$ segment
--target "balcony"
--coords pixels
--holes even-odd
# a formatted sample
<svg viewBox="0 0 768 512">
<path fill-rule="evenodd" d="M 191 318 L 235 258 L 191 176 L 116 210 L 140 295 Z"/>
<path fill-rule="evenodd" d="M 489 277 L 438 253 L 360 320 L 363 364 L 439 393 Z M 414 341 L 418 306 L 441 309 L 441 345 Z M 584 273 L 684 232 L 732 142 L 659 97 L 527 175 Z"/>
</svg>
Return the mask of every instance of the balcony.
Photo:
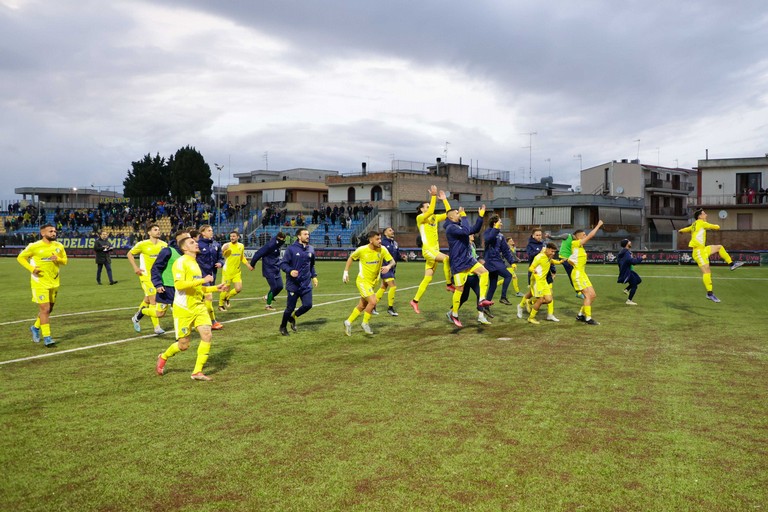
<svg viewBox="0 0 768 512">
<path fill-rule="evenodd" d="M 676 183 L 659 179 L 645 179 L 645 189 L 655 189 L 667 191 L 675 191 L 687 194 L 691 192 L 695 189 L 694 185 L 686 182 L 682 182 Z"/>
<path fill-rule="evenodd" d="M 687 204 L 689 207 L 704 206 L 735 206 L 749 208 L 759 207 L 760 208 L 768 208 L 768 198 L 764 196 L 760 197 L 759 195 L 754 198 L 754 202 L 750 203 L 746 197 L 742 195 L 732 194 L 730 195 L 722 194 L 720 195 L 713 195 L 701 196 L 700 198 L 692 197 L 687 197 Z"/>
</svg>

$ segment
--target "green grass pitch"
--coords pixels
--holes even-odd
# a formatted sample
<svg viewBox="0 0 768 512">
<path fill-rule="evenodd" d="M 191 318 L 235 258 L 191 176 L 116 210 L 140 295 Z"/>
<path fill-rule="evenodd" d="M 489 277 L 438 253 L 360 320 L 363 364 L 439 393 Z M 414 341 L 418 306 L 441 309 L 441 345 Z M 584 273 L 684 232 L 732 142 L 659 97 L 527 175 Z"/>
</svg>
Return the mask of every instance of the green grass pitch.
<svg viewBox="0 0 768 512">
<path fill-rule="evenodd" d="M 154 375 L 155 357 L 173 341 L 171 316 L 160 321 L 169 334 L 155 337 L 146 318 L 142 335 L 134 333 L 130 320 L 142 294 L 126 260 L 113 261 L 117 286 L 96 286 L 94 261 L 73 259 L 63 270 L 61 291 L 51 324 L 58 347 L 49 350 L 31 342 L 28 328 L 37 310 L 29 298 L 29 274 L 11 258 L 1 259 L 0 416 L 4 436 L 0 437 L 0 510 L 182 510 L 187 511 L 324 510 L 417 510 L 604 511 L 765 510 L 768 499 L 768 276 L 767 268 L 714 269 L 714 284 L 720 305 L 707 300 L 697 267 L 638 265 L 643 280 L 636 298 L 637 307 L 627 306 L 613 265 L 587 266 L 598 295 L 592 314 L 602 325 L 588 326 L 574 320 L 579 304 L 563 273 L 555 282 L 555 313 L 562 322 L 530 325 L 515 316 L 515 307 L 496 304 L 491 326 L 479 326 L 471 307 L 462 308 L 463 329 L 457 330 L 444 317 L 450 303 L 440 271 L 422 300 L 420 316 L 407 306 L 423 273 L 423 263 L 403 263 L 398 266 L 397 319 L 382 312 L 371 320 L 374 336 L 365 336 L 357 320 L 352 337 L 345 337 L 342 324 L 357 301 L 355 283 L 342 284 L 343 262 L 319 262 L 313 310 L 298 320 L 299 332 L 286 338 L 277 334 L 284 294 L 275 313 L 264 311 L 265 283 L 258 270 L 244 273 L 244 289 L 227 312 L 217 314 L 226 327 L 215 335 L 206 371 L 214 380 L 207 383 L 190 380 L 198 337 L 192 337 L 192 349 L 169 360 L 164 377 Z"/>
</svg>

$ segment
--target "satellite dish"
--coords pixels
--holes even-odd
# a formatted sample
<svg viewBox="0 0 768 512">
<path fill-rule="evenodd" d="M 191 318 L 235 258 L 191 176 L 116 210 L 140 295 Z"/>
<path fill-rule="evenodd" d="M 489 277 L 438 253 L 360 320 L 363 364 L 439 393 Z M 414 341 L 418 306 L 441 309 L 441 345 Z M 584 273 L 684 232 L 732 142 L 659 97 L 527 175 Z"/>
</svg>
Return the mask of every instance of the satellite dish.
<svg viewBox="0 0 768 512">
<path fill-rule="evenodd" d="M 620 186 L 616 188 L 616 192 L 619 194 L 623 194 L 624 192 L 624 191 L 623 187 Z"/>
<path fill-rule="evenodd" d="M 725 210 L 721 210 L 718 215 L 720 219 L 726 219 L 728 215 L 728 212 Z"/>
</svg>

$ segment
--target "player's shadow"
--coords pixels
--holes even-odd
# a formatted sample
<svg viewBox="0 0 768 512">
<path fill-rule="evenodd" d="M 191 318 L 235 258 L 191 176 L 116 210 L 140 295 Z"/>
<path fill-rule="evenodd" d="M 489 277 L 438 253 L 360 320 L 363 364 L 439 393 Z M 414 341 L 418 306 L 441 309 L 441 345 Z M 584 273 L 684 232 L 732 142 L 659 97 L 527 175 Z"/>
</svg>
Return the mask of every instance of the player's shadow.
<svg viewBox="0 0 768 512">
<path fill-rule="evenodd" d="M 310 328 L 321 327 L 328 323 L 328 320 L 324 318 L 315 318 L 311 320 L 302 321 L 300 316 L 297 322 L 297 330 L 298 330 L 297 334 L 302 332 L 303 328 Z"/>
<path fill-rule="evenodd" d="M 212 354 L 209 359 L 208 364 L 211 368 L 209 372 L 210 374 L 214 374 L 227 368 L 232 358 L 236 351 L 236 348 L 231 346 L 223 349 Z"/>
</svg>

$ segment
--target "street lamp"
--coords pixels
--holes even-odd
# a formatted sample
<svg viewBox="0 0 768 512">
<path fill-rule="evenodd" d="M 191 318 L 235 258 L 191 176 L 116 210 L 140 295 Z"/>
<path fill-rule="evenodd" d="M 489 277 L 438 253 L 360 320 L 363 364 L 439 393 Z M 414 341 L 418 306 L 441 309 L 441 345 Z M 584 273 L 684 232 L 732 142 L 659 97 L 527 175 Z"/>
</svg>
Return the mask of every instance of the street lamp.
<svg viewBox="0 0 768 512">
<path fill-rule="evenodd" d="M 75 200 L 73 204 L 73 209 L 76 209 L 77 207 L 77 198 L 78 200 L 77 194 L 78 190 L 76 187 L 72 187 L 74 188 L 72 189 L 75 195 Z"/>
<path fill-rule="evenodd" d="M 217 234 L 220 230 L 220 218 L 219 201 L 220 185 L 221 171 L 224 166 L 219 164 L 215 163 L 214 164 L 218 171 L 218 182 L 217 189 L 215 193 L 216 199 L 216 220 Z"/>
</svg>

